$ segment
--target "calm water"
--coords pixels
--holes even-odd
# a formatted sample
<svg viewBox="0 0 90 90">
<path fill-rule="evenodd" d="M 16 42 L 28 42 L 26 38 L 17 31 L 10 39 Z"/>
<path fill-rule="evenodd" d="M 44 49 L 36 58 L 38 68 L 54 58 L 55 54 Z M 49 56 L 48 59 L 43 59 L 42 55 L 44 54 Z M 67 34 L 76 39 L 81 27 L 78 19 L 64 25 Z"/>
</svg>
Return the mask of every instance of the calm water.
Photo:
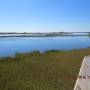
<svg viewBox="0 0 90 90">
<path fill-rule="evenodd" d="M 13 55 L 17 52 L 27 52 L 31 51 L 30 52 L 34 50 L 44 51 L 47 50 L 57 49 L 61 50 L 74 49 L 89 47 L 90 47 L 90 38 L 88 37 L 27 37 L 19 38 L 15 37 L 17 38 L 0 38 L 0 56 L 4 56 Z"/>
</svg>

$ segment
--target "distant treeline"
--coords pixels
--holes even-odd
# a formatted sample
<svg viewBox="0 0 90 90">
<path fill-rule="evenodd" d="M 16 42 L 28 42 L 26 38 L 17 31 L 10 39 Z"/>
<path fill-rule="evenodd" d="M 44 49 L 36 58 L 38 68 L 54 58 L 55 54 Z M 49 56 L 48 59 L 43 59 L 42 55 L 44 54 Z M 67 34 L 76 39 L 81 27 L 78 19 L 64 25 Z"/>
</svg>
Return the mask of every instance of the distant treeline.
<svg viewBox="0 0 90 90">
<path fill-rule="evenodd" d="M 65 34 L 78 33 L 90 33 L 90 32 L 34 32 L 36 33 L 32 32 L 0 32 L 0 34 L 46 34 L 44 33 L 48 34 L 53 33 Z"/>
<path fill-rule="evenodd" d="M 56 36 L 90 36 L 90 32 L 45 32 L 41 33 L 41 32 L 36 33 L 22 32 L 21 33 L 15 32 L 0 32 L 0 37 L 49 37 L 53 36 L 51 37 Z"/>
</svg>

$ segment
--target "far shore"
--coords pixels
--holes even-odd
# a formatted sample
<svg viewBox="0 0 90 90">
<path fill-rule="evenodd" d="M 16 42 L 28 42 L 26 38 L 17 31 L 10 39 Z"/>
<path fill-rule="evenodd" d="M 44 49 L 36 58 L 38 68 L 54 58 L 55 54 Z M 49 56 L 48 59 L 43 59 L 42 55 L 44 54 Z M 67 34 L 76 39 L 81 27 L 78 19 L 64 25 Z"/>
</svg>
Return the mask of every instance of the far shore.
<svg viewBox="0 0 90 90">
<path fill-rule="evenodd" d="M 52 35 L 48 36 L 50 35 L 46 36 L 42 36 L 36 35 L 37 36 L 25 35 L 12 35 L 14 36 L 8 35 L 0 35 L 0 37 L 59 37 L 68 36 L 66 37 L 71 36 L 75 36 L 73 37 L 80 36 L 86 36 L 90 37 L 89 35 Z"/>
<path fill-rule="evenodd" d="M 16 32 L 0 32 L 0 37 L 54 37 L 67 36 L 90 36 L 90 32 L 42 32 L 44 33 L 38 32 L 34 33 L 24 32 L 20 33 Z"/>
</svg>

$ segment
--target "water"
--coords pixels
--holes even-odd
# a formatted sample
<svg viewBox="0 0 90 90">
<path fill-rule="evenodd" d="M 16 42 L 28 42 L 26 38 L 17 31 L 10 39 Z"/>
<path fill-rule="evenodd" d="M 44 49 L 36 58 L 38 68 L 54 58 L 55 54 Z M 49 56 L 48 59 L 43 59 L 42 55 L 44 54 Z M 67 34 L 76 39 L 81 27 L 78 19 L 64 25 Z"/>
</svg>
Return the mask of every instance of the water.
<svg viewBox="0 0 90 90">
<path fill-rule="evenodd" d="M 42 51 L 49 50 L 53 50 L 51 49 L 56 50 L 61 50 L 76 49 L 81 48 L 90 47 L 90 38 L 88 37 L 19 37 L 21 38 L 17 37 L 16 38 L 14 37 L 10 38 L 0 38 L 0 56 L 8 56 L 13 55 L 17 52 L 30 52 L 34 50 L 38 50 L 42 52 Z"/>
</svg>

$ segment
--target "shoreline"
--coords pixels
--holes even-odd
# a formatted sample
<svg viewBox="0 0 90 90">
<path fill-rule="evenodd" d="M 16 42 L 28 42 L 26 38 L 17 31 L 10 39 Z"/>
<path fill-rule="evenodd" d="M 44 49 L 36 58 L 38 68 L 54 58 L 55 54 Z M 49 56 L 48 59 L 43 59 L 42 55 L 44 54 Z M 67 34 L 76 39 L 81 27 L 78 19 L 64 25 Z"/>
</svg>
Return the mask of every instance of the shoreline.
<svg viewBox="0 0 90 90">
<path fill-rule="evenodd" d="M 47 53 L 51 52 L 49 53 L 57 52 L 55 53 L 62 52 L 66 52 L 79 51 L 87 49 L 90 49 L 90 47 L 85 47 L 87 48 L 82 48 L 72 49 L 60 50 L 55 49 L 42 51 L 42 52 L 38 50 L 29 51 L 23 52 L 17 52 L 13 55 L 0 56 L 0 59 L 8 58 L 12 57 L 10 58 L 15 58 L 17 54 L 23 55 L 26 54 L 24 55 L 29 54 L 35 54 L 33 53 L 42 54 Z"/>
<path fill-rule="evenodd" d="M 57 37 L 70 36 L 74 37 L 79 36 L 86 36 L 90 37 L 90 35 L 55 35 L 45 36 L 41 35 L 43 36 L 35 35 L 37 36 L 28 35 L 17 35 L 13 36 L 15 35 L 11 36 L 12 35 L 9 36 L 4 35 L 0 36 L 0 38 L 9 37 Z"/>
</svg>

